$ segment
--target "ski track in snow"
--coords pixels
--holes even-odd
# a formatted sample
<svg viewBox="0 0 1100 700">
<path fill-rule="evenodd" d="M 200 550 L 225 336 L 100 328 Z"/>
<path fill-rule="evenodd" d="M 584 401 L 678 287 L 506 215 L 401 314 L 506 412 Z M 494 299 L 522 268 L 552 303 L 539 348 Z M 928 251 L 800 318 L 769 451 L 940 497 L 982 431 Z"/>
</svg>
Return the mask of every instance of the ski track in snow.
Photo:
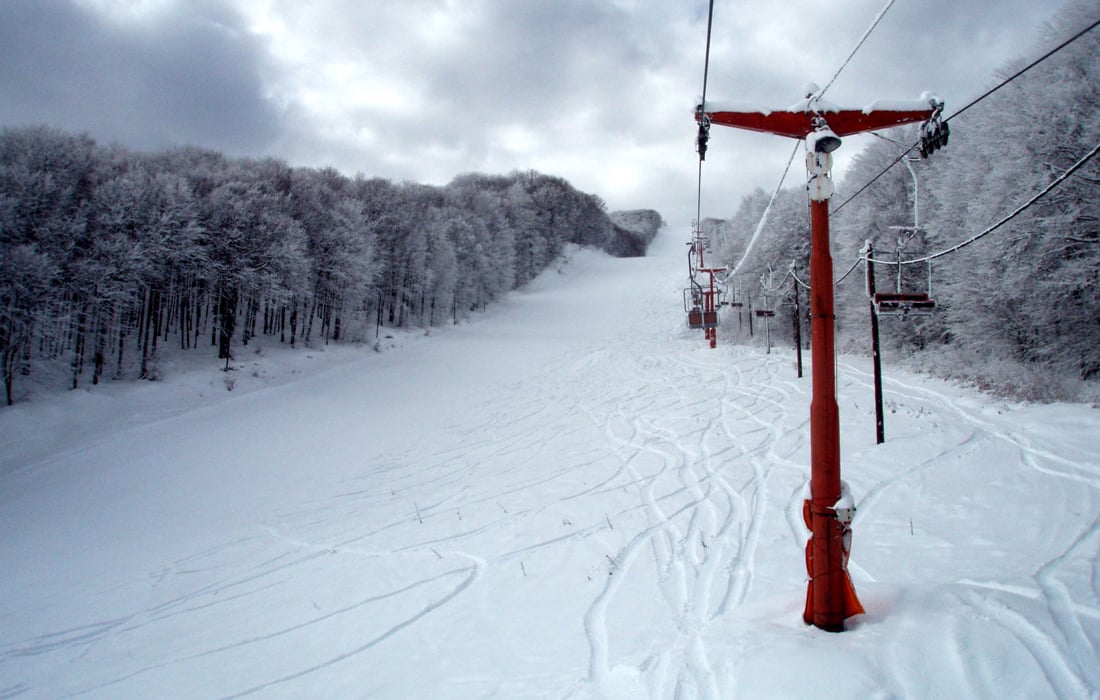
<svg viewBox="0 0 1100 700">
<path fill-rule="evenodd" d="M 1081 619 L 1100 620 L 1095 579 L 1092 574 L 1091 598 L 1081 602 L 1074 601 L 1070 590 L 1060 577 L 1060 569 L 1083 561 L 1100 561 L 1100 520 L 1099 516 L 1066 550 L 1038 568 L 1031 577 L 1036 586 L 1026 587 L 965 580 L 958 581 L 965 588 L 957 597 L 1013 636 L 1041 668 L 1051 690 L 1059 697 L 1100 697 L 1100 651 L 1097 647 L 1096 625 L 1083 623 Z M 963 457 L 978 451 L 989 451 L 989 443 L 1005 443 L 1013 448 L 1019 464 L 1041 474 L 1100 491 L 1100 462 L 1095 453 L 1083 456 L 1086 461 L 1078 461 L 1040 447 L 1015 423 L 1015 431 L 999 427 L 995 419 L 985 417 L 944 393 L 933 389 L 886 377 L 884 383 L 884 395 L 928 406 L 932 413 L 956 424 L 957 434 L 956 443 L 894 476 L 871 487 L 861 505 L 867 508 L 889 487 L 929 467 L 936 467 L 950 457 Z M 838 368 L 838 375 L 871 388 L 871 374 L 842 362 Z M 1028 615 L 1012 600 L 1020 597 L 1041 602 L 1049 617 Z"/>
<path fill-rule="evenodd" d="M 1072 698 L 1100 696 L 1100 574 L 1100 463 L 1086 440 L 1063 446 L 1056 430 L 995 413 L 990 400 L 915 378 L 886 376 L 888 444 L 875 448 L 866 405 L 872 379 L 862 360 L 840 359 L 844 464 L 859 504 L 851 572 L 870 612 L 843 635 L 820 635 L 801 624 L 805 531 L 800 510 L 808 477 L 810 378 L 795 380 L 789 354 L 728 345 L 721 327 L 718 350 L 706 350 L 699 334 L 686 332 L 674 303 L 679 279 L 667 241 L 655 260 L 617 261 L 586 254 L 567 283 L 519 293 L 518 311 L 565 299 L 570 304 L 525 327 L 529 336 L 549 338 L 544 357 L 491 385 L 464 386 L 463 409 L 375 445 L 365 439 L 317 464 L 317 475 L 289 473 L 262 506 L 195 507 L 203 517 L 227 523 L 181 539 L 169 552 L 125 550 L 131 569 L 81 581 L 82 598 L 52 584 L 0 610 L 0 698 L 51 696 L 133 697 L 163 695 L 235 698 L 253 696 L 713 698 L 805 695 L 816 688 L 789 671 L 798 663 L 825 670 L 838 697 L 990 697 L 1019 692 Z M 1005 505 L 1031 520 L 997 552 L 982 523 L 1002 517 Z M 963 467 L 975 472 L 1005 504 L 942 486 Z M 1028 490 L 1041 487 L 1050 499 L 1065 498 L 1065 513 L 1036 517 L 1027 510 Z M 610 323 L 594 316 L 575 339 L 568 314 L 585 315 L 591 298 L 608 299 Z M 480 322 L 506 360 L 535 350 L 506 350 L 517 311 L 492 335 L 492 319 Z M 78 458 L 69 449 L 11 473 L 21 480 Z M 475 364 L 485 350 L 464 351 L 443 333 L 436 357 Z M 367 415 L 357 395 L 328 383 L 334 402 Z M 974 524 L 975 533 L 953 533 L 936 519 Z M 186 413 L 148 428 L 171 430 L 190 419 Z M 251 489 L 255 478 L 247 475 L 226 488 Z M 956 547 L 981 562 L 951 561 Z M 118 460 L 142 461 L 118 447 Z M 425 384 L 396 394 L 415 397 Z"/>
<path fill-rule="evenodd" d="M 885 392 L 916 401 L 931 403 L 936 409 L 953 416 L 966 425 L 973 426 L 993 439 L 1006 442 L 1014 446 L 1020 453 L 1021 460 L 1029 467 L 1045 474 L 1080 482 L 1095 489 L 1100 489 L 1100 461 L 1095 454 L 1091 455 L 1091 462 L 1083 463 L 1066 458 L 1049 450 L 1035 447 L 1033 440 L 1019 432 L 1009 432 L 995 425 L 993 421 L 980 417 L 977 411 L 966 409 L 946 395 L 926 387 L 919 387 L 897 379 L 885 378 Z M 838 372 L 869 387 L 871 379 L 871 374 L 859 370 L 849 364 L 843 363 L 838 367 Z"/>
<path fill-rule="evenodd" d="M 617 566 L 584 620 L 591 650 L 589 680 L 604 693 L 612 682 L 606 611 L 627 578 L 645 562 L 656 574 L 660 594 L 674 623 L 666 643 L 653 644 L 660 651 L 642 665 L 649 671 L 646 685 L 655 697 L 723 697 L 707 651 L 704 632 L 745 599 L 752 587 L 756 552 L 769 496 L 768 476 L 773 468 L 797 466 L 777 453 L 778 445 L 804 426 L 800 420 L 795 430 L 782 427 L 783 400 L 789 396 L 774 380 L 777 363 L 764 363 L 746 376 L 740 369 L 711 362 L 693 363 L 675 359 L 649 379 L 659 383 L 664 406 L 649 405 L 636 409 L 617 400 L 602 418 L 603 431 L 622 463 L 611 479 L 627 476 L 626 485 L 638 489 L 646 506 L 648 527 L 628 542 L 612 558 Z M 720 375 L 700 390 L 697 379 L 718 369 Z M 646 473 L 639 465 L 647 455 L 658 467 Z M 693 422 L 691 432 L 681 432 L 676 426 Z M 795 451 L 801 445 L 797 436 L 792 441 Z"/>
</svg>

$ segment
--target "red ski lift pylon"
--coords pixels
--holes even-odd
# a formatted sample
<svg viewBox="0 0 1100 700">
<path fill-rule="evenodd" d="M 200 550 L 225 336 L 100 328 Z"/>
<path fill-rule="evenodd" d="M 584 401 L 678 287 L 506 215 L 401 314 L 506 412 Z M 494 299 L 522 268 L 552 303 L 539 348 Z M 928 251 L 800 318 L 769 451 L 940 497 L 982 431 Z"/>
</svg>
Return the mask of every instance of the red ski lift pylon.
<svg viewBox="0 0 1100 700">
<path fill-rule="evenodd" d="M 705 267 L 704 256 L 708 249 L 709 238 L 705 236 L 696 223 L 693 239 L 689 244 L 689 274 L 691 287 L 684 290 L 685 308 L 687 310 L 689 327 L 695 329 L 700 328 L 704 329 L 704 335 L 711 348 L 716 348 L 716 330 L 719 323 L 718 311 L 721 305 L 721 291 L 716 283 L 715 275 L 725 271 L 726 267 Z M 703 281 L 697 280 L 697 275 L 707 275 Z M 691 301 L 689 307 L 689 294 Z"/>
<path fill-rule="evenodd" d="M 817 86 L 808 86 L 805 100 L 791 109 L 771 111 L 752 106 L 728 106 L 705 102 L 696 107 L 696 121 L 781 135 L 806 140 L 811 223 L 811 330 L 813 394 L 810 411 L 811 453 L 810 495 L 804 510 L 811 537 L 807 545 L 807 567 L 810 579 L 803 616 L 805 622 L 830 631 L 842 631 L 846 618 L 863 612 L 847 570 L 847 553 L 853 507 L 841 507 L 842 485 L 840 474 L 839 415 L 836 397 L 835 333 L 834 323 L 833 266 L 829 246 L 829 202 L 834 190 L 829 174 L 832 162 L 831 153 L 841 146 L 840 137 L 909 123 L 928 122 L 943 109 L 943 102 L 925 95 L 918 101 L 878 103 L 864 109 L 840 109 L 819 99 Z"/>
</svg>

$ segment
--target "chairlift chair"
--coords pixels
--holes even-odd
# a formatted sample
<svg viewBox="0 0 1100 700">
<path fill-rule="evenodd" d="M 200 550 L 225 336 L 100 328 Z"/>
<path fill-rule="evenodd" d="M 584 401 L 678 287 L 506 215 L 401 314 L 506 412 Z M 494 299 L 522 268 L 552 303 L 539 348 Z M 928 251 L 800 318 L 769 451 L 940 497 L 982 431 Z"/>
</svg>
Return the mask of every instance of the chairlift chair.
<svg viewBox="0 0 1100 700">
<path fill-rule="evenodd" d="M 684 308 L 688 318 L 688 326 L 692 329 L 700 329 L 704 328 L 704 313 L 702 309 L 702 304 L 701 293 L 697 290 L 693 288 L 686 288 L 683 290 Z"/>
<path fill-rule="evenodd" d="M 877 315 L 906 315 L 911 314 L 924 315 L 931 314 L 935 308 L 935 301 L 926 293 L 876 292 L 873 298 Z"/>
<path fill-rule="evenodd" d="M 894 315 L 906 316 L 910 314 L 921 315 L 928 315 L 934 312 L 936 303 L 931 294 L 931 262 L 928 263 L 927 292 L 902 292 L 901 285 L 900 263 L 897 281 L 897 287 L 895 291 L 887 292 L 874 292 L 872 298 L 877 316 Z"/>
<path fill-rule="evenodd" d="M 905 158 L 904 162 L 913 180 L 913 198 L 914 222 L 912 226 L 890 226 L 900 232 L 896 251 L 897 257 L 896 290 L 892 292 L 882 292 L 872 291 L 872 298 L 877 315 L 900 315 L 904 317 L 910 314 L 923 315 L 931 314 L 935 308 L 935 302 L 931 296 L 932 287 L 931 260 L 926 260 L 926 293 L 902 291 L 902 250 L 906 242 L 923 230 L 919 220 L 919 189 L 917 175 L 909 158 Z M 939 123 L 939 113 L 941 106 L 933 117 L 934 143 L 936 149 L 947 143 L 947 125 Z M 923 149 L 927 125 L 922 125 L 922 157 L 928 157 Z"/>
<path fill-rule="evenodd" d="M 744 302 L 735 300 L 741 297 L 740 288 L 740 281 L 739 277 L 736 281 L 736 289 L 732 291 L 735 299 L 734 301 L 725 302 L 725 305 L 740 310 L 744 305 Z"/>
</svg>

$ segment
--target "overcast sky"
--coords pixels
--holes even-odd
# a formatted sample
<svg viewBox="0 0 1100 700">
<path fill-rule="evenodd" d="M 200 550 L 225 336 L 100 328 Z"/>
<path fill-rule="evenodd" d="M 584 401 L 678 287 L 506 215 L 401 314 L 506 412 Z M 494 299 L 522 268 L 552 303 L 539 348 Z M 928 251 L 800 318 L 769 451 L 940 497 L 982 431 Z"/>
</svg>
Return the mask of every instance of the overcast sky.
<svg viewBox="0 0 1100 700">
<path fill-rule="evenodd" d="M 193 143 L 237 156 L 275 156 L 295 165 L 335 167 L 345 172 L 442 185 L 461 172 L 504 173 L 523 168 L 561 176 L 583 191 L 600 195 L 612 209 L 655 208 L 673 225 L 687 226 L 695 215 L 697 164 L 693 108 L 702 90 L 707 6 L 706 0 L 31 0 L 0 0 L 0 127 L 45 124 L 146 151 Z M 928 89 L 944 98 L 949 114 L 991 86 L 1008 59 L 1032 55 L 1040 27 L 1065 3 L 1061 0 L 898 0 L 828 92 L 828 101 L 855 108 L 881 98 L 915 98 Z M 736 99 L 782 108 L 797 101 L 806 82 L 828 83 L 887 0 L 716 0 L 708 99 Z M 715 127 L 705 167 L 702 216 L 730 216 L 746 192 L 775 188 L 794 144 L 787 139 Z M 849 138 L 838 155 L 850 157 L 863 142 Z M 964 124 L 953 124 L 952 139 L 966 138 Z M 787 185 L 804 177 L 797 163 Z"/>
</svg>

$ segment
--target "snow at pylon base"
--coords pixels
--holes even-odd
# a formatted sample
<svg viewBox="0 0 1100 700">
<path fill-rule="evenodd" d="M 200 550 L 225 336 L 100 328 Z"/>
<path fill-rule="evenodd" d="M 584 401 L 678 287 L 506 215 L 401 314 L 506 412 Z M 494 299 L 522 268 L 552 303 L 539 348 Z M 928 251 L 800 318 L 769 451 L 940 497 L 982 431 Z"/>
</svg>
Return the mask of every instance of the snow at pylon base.
<svg viewBox="0 0 1100 700">
<path fill-rule="evenodd" d="M 844 477 L 857 504 L 850 571 L 868 614 L 851 619 L 848 632 L 832 635 L 801 623 L 805 583 L 801 502 L 808 473 L 809 379 L 795 379 L 793 352 L 731 345 L 739 320 L 727 309 L 714 351 L 686 327 L 679 307 L 686 233 L 664 231 L 646 259 L 613 259 L 584 249 L 466 325 L 394 337 L 383 354 L 348 347 L 292 353 L 274 345 L 241 354 L 234 392 L 215 368 L 178 370 L 163 383 L 103 386 L 0 409 L 0 697 L 93 697 L 652 698 L 1089 697 L 1100 693 L 1100 608 L 1095 575 L 1100 545 L 1100 411 L 1081 405 L 1014 406 L 945 384 L 886 368 L 887 443 L 875 447 L 870 366 L 866 359 L 840 357 L 838 376 Z"/>
</svg>

